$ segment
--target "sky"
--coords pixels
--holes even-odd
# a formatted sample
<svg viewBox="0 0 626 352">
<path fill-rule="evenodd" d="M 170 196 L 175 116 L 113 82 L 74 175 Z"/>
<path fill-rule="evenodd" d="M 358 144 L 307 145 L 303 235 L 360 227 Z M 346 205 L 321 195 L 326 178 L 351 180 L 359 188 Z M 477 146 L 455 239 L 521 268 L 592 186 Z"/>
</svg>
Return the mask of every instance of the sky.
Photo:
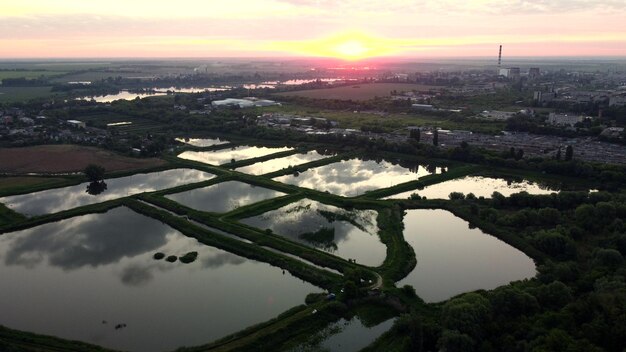
<svg viewBox="0 0 626 352">
<path fill-rule="evenodd" d="M 592 1 L 588 0 L 392 0 L 204 0 L 0 0 L 0 58 L 199 57 L 331 57 L 353 60 L 374 57 L 434 58 L 439 57 L 484 57 L 496 55 L 498 46 L 502 43 L 504 55 L 519 57 L 572 56 L 626 56 L 626 0 Z"/>
</svg>

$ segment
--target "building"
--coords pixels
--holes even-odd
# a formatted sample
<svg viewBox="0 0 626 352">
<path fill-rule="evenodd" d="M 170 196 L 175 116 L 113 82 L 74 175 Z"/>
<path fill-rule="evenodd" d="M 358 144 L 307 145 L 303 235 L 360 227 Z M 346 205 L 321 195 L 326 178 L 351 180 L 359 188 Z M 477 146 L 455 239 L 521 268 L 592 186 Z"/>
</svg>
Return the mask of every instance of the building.
<svg viewBox="0 0 626 352">
<path fill-rule="evenodd" d="M 539 77 L 540 77 L 540 68 L 536 67 L 530 67 L 528 73 L 528 77 L 531 79 L 535 79 Z"/>
<path fill-rule="evenodd" d="M 427 104 L 413 104 L 411 105 L 413 109 L 424 110 L 434 110 L 434 109 L 433 105 Z"/>
<path fill-rule="evenodd" d="M 516 114 L 516 112 L 500 111 L 482 111 L 484 112 L 480 113 L 480 117 L 481 117 L 485 119 L 497 121 L 502 121 L 507 120 Z"/>
<path fill-rule="evenodd" d="M 603 130 L 600 135 L 604 137 L 613 138 L 618 138 L 624 134 L 624 128 L 622 127 L 610 127 Z"/>
<path fill-rule="evenodd" d="M 569 114 L 550 113 L 548 119 L 548 123 L 553 125 L 566 126 L 573 126 L 578 123 L 583 121 L 585 118 L 583 115 Z"/>
<path fill-rule="evenodd" d="M 521 71 L 519 67 L 512 67 L 510 68 L 499 69 L 501 70 L 499 72 L 500 76 L 503 76 L 513 80 L 517 80 L 519 79 L 521 74 L 520 73 Z"/>
<path fill-rule="evenodd" d="M 86 123 L 78 120 L 66 120 L 67 124 L 71 126 L 71 127 L 84 129 L 85 127 L 86 129 Z"/>
<path fill-rule="evenodd" d="M 549 92 L 535 91 L 533 95 L 534 102 L 535 101 L 541 103 L 549 102 L 554 101 L 557 95 L 553 92 Z"/>
<path fill-rule="evenodd" d="M 240 99 L 228 98 L 223 100 L 216 100 L 211 103 L 213 107 L 230 106 L 237 106 L 241 108 L 268 106 L 279 105 L 279 104 L 273 101 L 269 100 L 259 100 L 252 98 Z"/>
<path fill-rule="evenodd" d="M 614 95 L 609 98 L 609 106 L 625 106 L 626 104 L 626 94 L 622 94 L 620 95 Z"/>
</svg>

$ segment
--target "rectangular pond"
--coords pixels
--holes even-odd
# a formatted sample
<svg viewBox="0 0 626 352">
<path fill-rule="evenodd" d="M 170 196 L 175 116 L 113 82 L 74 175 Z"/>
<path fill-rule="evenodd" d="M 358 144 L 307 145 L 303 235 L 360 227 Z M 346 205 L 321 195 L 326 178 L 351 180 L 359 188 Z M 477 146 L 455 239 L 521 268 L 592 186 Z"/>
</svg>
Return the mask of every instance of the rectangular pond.
<svg viewBox="0 0 626 352">
<path fill-rule="evenodd" d="M 281 182 L 332 193 L 341 196 L 354 196 L 361 195 L 367 191 L 390 187 L 398 184 L 416 180 L 424 176 L 441 172 L 442 168 L 431 166 L 410 163 L 404 164 L 393 163 L 385 160 L 369 160 L 357 158 L 338 162 L 307 170 L 297 175 L 287 175 L 275 178 L 274 180 Z"/>
<path fill-rule="evenodd" d="M 517 249 L 504 242 L 477 229 L 471 229 L 466 221 L 445 210 L 425 210 L 407 210 L 404 219 L 404 238 L 413 248 L 416 254 L 417 265 L 407 277 L 398 282 L 396 286 L 410 285 L 414 287 L 418 295 L 427 302 L 439 302 L 461 293 L 481 289 L 492 289 L 510 282 L 534 277 L 536 272 L 533 260 Z"/>
<path fill-rule="evenodd" d="M 249 174 L 260 175 L 281 170 L 290 167 L 322 159 L 327 156 L 323 155 L 316 151 L 309 151 L 308 153 L 296 154 L 284 157 L 269 160 L 242 167 L 235 169 L 237 171 Z"/>
<path fill-rule="evenodd" d="M 167 195 L 166 197 L 188 207 L 203 211 L 221 213 L 230 211 L 236 208 L 268 199 L 286 195 L 285 193 L 237 181 L 226 181 L 198 189 L 194 189 L 179 193 Z"/>
<path fill-rule="evenodd" d="M 181 185 L 208 180 L 216 176 L 209 173 L 192 169 L 172 169 L 158 172 L 134 174 L 135 175 L 105 180 L 106 188 L 100 187 L 97 183 L 95 189 L 91 183 L 83 183 L 78 185 L 36 192 L 28 194 L 11 196 L 0 198 L 0 202 L 13 210 L 28 216 L 32 216 L 59 212 L 81 206 L 98 203 L 135 194 L 165 189 Z"/>
<path fill-rule="evenodd" d="M 260 157 L 280 152 L 292 150 L 294 148 L 286 147 L 262 147 L 243 145 L 236 147 L 210 151 L 186 151 L 178 155 L 179 158 L 196 161 L 213 165 L 221 165 L 229 163 L 233 160 L 237 161 Z"/>
<path fill-rule="evenodd" d="M 306 245 L 326 251 L 345 259 L 355 259 L 357 263 L 372 266 L 378 266 L 384 261 L 386 254 L 386 247 L 378 238 L 377 212 L 373 210 L 347 210 L 307 199 L 304 199 L 260 215 L 240 220 L 243 223 L 262 229 L 269 229 L 276 234 Z"/>
<path fill-rule="evenodd" d="M 180 142 L 183 143 L 198 147 L 207 147 L 216 145 L 220 145 L 229 143 L 229 141 L 223 140 L 219 138 L 184 138 L 180 137 L 182 138 L 176 138 L 175 140 Z"/>
<path fill-rule="evenodd" d="M 416 193 L 420 196 L 430 199 L 448 199 L 451 192 L 460 192 L 466 195 L 472 193 L 477 197 L 481 197 L 490 198 L 493 192 L 498 192 L 507 197 L 514 193 L 525 192 L 535 195 L 550 194 L 558 191 L 548 186 L 535 183 L 523 179 L 519 180 L 509 180 L 502 178 L 497 178 L 478 176 L 467 176 L 462 178 L 450 180 L 428 186 L 423 189 L 419 189 L 401 193 L 384 198 L 387 199 L 406 199 Z"/>
<path fill-rule="evenodd" d="M 86 215 L 0 236 L 0 280 L 3 284 L 0 293 L 0 324 L 11 328 L 87 342 L 118 350 L 139 351 L 170 351 L 182 346 L 200 345 L 269 319 L 292 307 L 303 303 L 306 295 L 320 289 L 267 264 L 251 260 L 211 247 L 203 245 L 156 220 L 135 213 L 128 208 L 120 207 L 103 214 Z M 153 259 L 156 253 L 179 257 L 191 252 L 197 252 L 196 260 L 189 263 Z"/>
</svg>

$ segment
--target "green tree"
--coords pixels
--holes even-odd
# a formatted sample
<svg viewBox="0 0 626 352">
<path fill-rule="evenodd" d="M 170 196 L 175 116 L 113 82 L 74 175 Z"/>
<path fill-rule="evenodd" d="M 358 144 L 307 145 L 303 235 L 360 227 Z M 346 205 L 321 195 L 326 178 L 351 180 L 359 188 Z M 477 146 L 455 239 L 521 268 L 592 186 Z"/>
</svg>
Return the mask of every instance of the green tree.
<svg viewBox="0 0 626 352">
<path fill-rule="evenodd" d="M 570 145 L 568 145 L 566 149 L 565 156 L 565 161 L 569 161 L 572 160 L 573 156 L 573 147 Z"/>
<path fill-rule="evenodd" d="M 434 146 L 438 146 L 439 142 L 438 141 L 439 137 L 438 136 L 438 131 L 436 128 L 433 133 L 433 144 Z"/>
<path fill-rule="evenodd" d="M 84 170 L 84 172 L 87 178 L 90 182 L 98 182 L 103 180 L 104 178 L 105 172 L 105 168 L 101 166 L 93 164 L 89 164 Z"/>
</svg>

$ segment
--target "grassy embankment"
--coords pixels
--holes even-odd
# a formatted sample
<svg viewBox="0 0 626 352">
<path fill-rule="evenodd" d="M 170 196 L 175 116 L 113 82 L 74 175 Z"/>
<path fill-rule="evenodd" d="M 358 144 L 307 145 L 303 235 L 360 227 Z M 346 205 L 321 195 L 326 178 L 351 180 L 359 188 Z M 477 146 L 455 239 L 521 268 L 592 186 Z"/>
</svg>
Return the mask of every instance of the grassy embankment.
<svg viewBox="0 0 626 352">
<path fill-rule="evenodd" d="M 53 336 L 36 334 L 7 328 L 0 325 L 0 351 L 7 352 L 112 352 L 112 350 L 106 349 L 99 346 L 77 341 L 73 341 L 59 338 Z"/>
</svg>

